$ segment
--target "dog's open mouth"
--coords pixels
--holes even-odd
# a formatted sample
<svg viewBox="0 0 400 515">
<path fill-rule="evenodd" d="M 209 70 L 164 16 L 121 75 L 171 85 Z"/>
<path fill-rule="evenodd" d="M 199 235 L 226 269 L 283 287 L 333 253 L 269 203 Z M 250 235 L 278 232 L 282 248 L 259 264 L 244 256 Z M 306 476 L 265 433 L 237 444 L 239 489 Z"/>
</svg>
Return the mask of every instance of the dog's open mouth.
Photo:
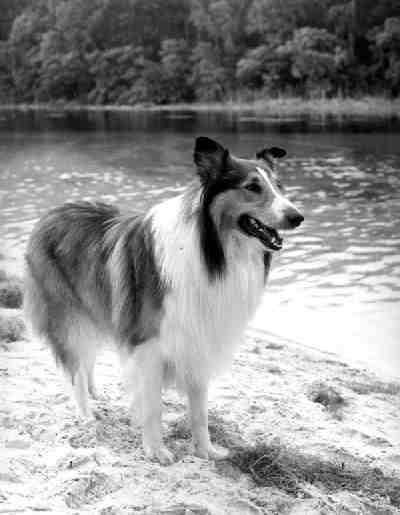
<svg viewBox="0 0 400 515">
<path fill-rule="evenodd" d="M 239 217 L 238 224 L 242 231 L 249 236 L 254 237 L 260 240 L 265 247 L 274 250 L 281 250 L 283 240 L 279 234 L 275 229 L 265 225 L 257 219 L 247 214 L 244 214 Z"/>
</svg>

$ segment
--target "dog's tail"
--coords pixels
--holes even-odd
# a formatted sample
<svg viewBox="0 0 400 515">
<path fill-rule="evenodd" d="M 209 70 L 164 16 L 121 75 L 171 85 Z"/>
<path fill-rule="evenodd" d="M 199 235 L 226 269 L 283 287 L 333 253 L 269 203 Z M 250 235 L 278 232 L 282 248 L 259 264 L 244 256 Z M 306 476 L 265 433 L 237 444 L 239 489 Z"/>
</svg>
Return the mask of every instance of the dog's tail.
<svg viewBox="0 0 400 515">
<path fill-rule="evenodd" d="M 63 326 L 65 326 L 69 310 L 78 300 L 74 292 L 54 261 L 47 253 L 47 249 L 38 244 L 33 238 L 25 257 L 25 276 L 23 309 L 27 326 L 31 333 L 45 340 L 50 346 L 55 356 L 57 362 L 62 364 L 66 368 L 71 369 L 71 365 L 68 350 L 65 345 L 66 338 L 63 337 Z"/>
</svg>

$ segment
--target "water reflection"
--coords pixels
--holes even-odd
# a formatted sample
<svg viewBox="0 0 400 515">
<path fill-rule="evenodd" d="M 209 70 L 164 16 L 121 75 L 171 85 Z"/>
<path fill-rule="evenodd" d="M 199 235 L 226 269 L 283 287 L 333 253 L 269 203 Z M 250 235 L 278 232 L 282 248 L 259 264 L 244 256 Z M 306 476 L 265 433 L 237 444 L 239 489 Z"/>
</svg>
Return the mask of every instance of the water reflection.
<svg viewBox="0 0 400 515">
<path fill-rule="evenodd" d="M 179 192 L 192 173 L 191 156 L 194 136 L 203 133 L 216 137 L 240 154 L 251 154 L 268 144 L 286 147 L 289 157 L 281 164 L 281 174 L 289 195 L 304 213 L 307 221 L 297 231 L 286 236 L 284 251 L 276 257 L 269 288 L 264 305 L 255 321 L 256 325 L 280 332 L 291 327 L 295 339 L 343 352 L 352 348 L 352 353 L 383 363 L 391 372 L 400 374 L 400 309 L 400 131 L 394 126 L 355 133 L 347 132 L 346 127 L 320 127 L 319 133 L 307 124 L 305 132 L 302 122 L 268 123 L 263 119 L 235 115 L 179 113 L 107 113 L 61 114 L 28 112 L 21 116 L 7 111 L 0 119 L 0 148 L 1 162 L 0 185 L 0 240 L 13 244 L 25 241 L 33 221 L 52 206 L 68 200 L 94 198 L 117 203 L 127 209 L 144 210 L 153 203 Z"/>
<path fill-rule="evenodd" d="M 283 133 L 319 133 L 323 130 L 331 133 L 374 133 L 379 130 L 392 131 L 399 131 L 399 119 L 361 117 L 360 119 L 341 117 L 333 117 L 329 115 L 319 118 L 305 116 L 291 117 L 277 117 L 251 111 L 239 113 L 227 111 L 198 111 L 190 109 L 176 111 L 112 110 L 80 110 L 66 111 L 55 108 L 46 111 L 29 109 L 16 111 L 6 109 L 0 110 L 0 130 L 27 131 L 94 131 L 131 131 L 143 130 L 149 132 L 155 132 L 168 129 L 175 131 L 194 132 L 198 130 L 211 130 L 221 132 L 255 131 L 259 132 L 272 130 Z"/>
</svg>

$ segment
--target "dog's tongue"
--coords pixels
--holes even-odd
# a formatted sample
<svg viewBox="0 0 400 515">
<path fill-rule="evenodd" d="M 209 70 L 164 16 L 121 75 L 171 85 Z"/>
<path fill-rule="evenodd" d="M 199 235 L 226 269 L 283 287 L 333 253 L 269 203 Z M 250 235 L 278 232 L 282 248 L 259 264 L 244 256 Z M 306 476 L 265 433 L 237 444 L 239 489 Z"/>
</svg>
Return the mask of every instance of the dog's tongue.
<svg viewBox="0 0 400 515">
<path fill-rule="evenodd" d="M 282 248 L 282 244 L 283 240 L 275 229 L 267 226 L 263 224 L 257 219 L 249 215 L 242 215 L 239 219 L 239 226 L 244 232 L 250 236 L 258 238 L 263 244 L 266 247 L 273 250 L 279 250 Z"/>
</svg>

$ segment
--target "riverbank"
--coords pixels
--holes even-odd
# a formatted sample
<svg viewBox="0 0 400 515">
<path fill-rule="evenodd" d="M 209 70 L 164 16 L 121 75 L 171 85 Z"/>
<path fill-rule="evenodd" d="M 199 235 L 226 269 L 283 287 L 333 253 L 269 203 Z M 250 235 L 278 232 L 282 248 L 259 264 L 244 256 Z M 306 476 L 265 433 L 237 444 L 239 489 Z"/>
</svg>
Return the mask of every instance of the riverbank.
<svg viewBox="0 0 400 515">
<path fill-rule="evenodd" d="M 145 461 L 140 445 L 139 428 L 129 421 L 128 400 L 121 383 L 118 359 L 109 349 L 102 354 L 96 367 L 100 398 L 93 403 L 97 421 L 85 424 L 76 419 L 73 405 L 48 349 L 20 332 L 3 336 L 0 345 L 0 421 L 2 450 L 0 454 L 0 513 L 28 513 L 42 511 L 50 513 L 155 514 L 197 514 L 357 514 L 396 514 L 400 508 L 400 435 L 398 425 L 398 403 L 400 384 L 351 366 L 321 352 L 293 346 L 277 338 L 249 331 L 231 370 L 212 387 L 210 402 L 210 427 L 213 440 L 230 450 L 230 459 L 216 463 L 192 457 L 184 400 L 171 391 L 166 394 L 164 400 L 164 426 L 166 443 L 176 456 L 176 462 L 169 468 Z M 22 323 L 20 304 L 14 294 L 20 269 L 17 258 L 0 258 L 1 282 L 11 284 L 14 295 L 4 295 L 0 310 L 0 324 L 12 318 Z"/>
<path fill-rule="evenodd" d="M 365 118 L 370 117 L 390 119 L 400 118 L 400 99 L 391 99 L 371 96 L 359 98 L 339 98 L 310 100 L 294 97 L 283 97 L 257 100 L 249 102 L 237 101 L 232 101 L 213 103 L 196 103 L 161 105 L 150 105 L 152 104 L 130 106 L 126 105 L 82 105 L 74 103 L 22 104 L 12 104 L 0 106 L 0 110 L 48 110 L 75 111 L 79 110 L 100 111 L 148 111 L 159 112 L 182 111 L 217 112 L 233 112 L 237 113 L 256 112 L 261 115 L 281 118 L 306 116 L 314 118 L 335 117 L 360 117 Z"/>
</svg>

